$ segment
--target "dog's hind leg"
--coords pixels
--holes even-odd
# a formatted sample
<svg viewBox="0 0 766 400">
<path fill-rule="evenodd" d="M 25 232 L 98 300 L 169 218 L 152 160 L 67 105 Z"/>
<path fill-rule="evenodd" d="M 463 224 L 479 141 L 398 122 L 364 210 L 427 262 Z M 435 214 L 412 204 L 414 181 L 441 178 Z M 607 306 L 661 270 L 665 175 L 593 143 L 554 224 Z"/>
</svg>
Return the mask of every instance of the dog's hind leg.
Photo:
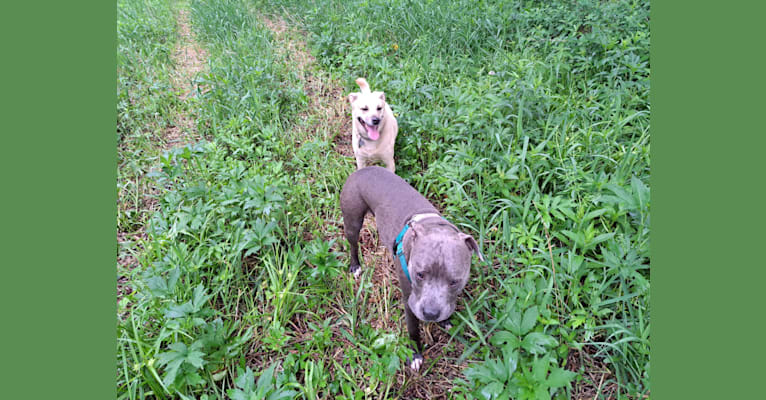
<svg viewBox="0 0 766 400">
<path fill-rule="evenodd" d="M 341 207 L 344 223 L 344 231 L 346 238 L 349 243 L 350 253 L 350 266 L 349 270 L 356 276 L 361 272 L 361 268 L 359 260 L 358 251 L 359 235 L 364 222 L 364 218 L 368 208 L 361 198 L 351 198 L 355 196 L 344 190 L 341 194 Z"/>
</svg>

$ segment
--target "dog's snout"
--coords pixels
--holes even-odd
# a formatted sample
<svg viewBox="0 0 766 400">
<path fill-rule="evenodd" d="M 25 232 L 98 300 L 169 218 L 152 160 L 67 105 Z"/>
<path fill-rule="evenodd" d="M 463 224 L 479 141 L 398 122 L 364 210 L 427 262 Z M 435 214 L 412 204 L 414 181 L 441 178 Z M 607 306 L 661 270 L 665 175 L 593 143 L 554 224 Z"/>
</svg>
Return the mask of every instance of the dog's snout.
<svg viewBox="0 0 766 400">
<path fill-rule="evenodd" d="M 371 121 L 373 125 L 378 125 L 380 122 L 380 118 L 376 117 L 373 117 Z"/>
<path fill-rule="evenodd" d="M 426 320 L 431 321 L 436 321 L 439 315 L 439 309 L 434 307 L 424 306 L 422 312 L 423 310 L 423 316 Z"/>
</svg>

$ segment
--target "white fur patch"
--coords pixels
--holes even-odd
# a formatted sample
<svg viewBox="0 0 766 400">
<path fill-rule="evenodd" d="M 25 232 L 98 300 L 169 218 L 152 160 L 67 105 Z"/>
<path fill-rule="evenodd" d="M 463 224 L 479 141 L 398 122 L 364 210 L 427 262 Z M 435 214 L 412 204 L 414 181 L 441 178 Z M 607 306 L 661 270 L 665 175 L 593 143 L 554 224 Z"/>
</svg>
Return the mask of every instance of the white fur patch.
<svg viewBox="0 0 766 400">
<path fill-rule="evenodd" d="M 410 367 L 413 372 L 418 372 L 423 362 L 424 361 L 422 357 L 414 357 L 412 361 L 410 363 Z"/>
</svg>

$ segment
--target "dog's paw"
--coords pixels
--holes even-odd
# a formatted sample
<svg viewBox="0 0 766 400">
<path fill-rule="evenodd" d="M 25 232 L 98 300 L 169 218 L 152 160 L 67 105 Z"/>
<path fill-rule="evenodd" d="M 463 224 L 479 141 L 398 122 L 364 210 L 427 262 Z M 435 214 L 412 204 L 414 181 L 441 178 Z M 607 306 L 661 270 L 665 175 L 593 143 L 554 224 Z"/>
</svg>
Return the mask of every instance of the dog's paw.
<svg viewBox="0 0 766 400">
<path fill-rule="evenodd" d="M 453 327 L 453 326 L 450 321 L 450 319 L 448 319 L 438 322 L 439 326 L 444 329 L 448 331 Z"/>
<path fill-rule="evenodd" d="M 413 356 L 412 360 L 409 360 L 409 365 L 410 369 L 414 372 L 418 372 L 424 361 L 423 355 L 416 353 Z"/>
<path fill-rule="evenodd" d="M 359 278 L 361 275 L 362 270 L 360 265 L 351 265 L 349 269 L 349 270 L 353 275 L 355 279 Z"/>
</svg>

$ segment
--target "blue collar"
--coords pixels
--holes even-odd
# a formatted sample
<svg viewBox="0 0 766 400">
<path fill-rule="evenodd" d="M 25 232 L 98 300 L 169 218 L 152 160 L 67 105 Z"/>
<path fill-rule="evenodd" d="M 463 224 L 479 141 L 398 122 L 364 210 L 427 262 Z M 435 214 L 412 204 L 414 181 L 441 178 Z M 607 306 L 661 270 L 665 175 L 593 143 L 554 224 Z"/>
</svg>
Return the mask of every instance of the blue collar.
<svg viewBox="0 0 766 400">
<path fill-rule="evenodd" d="M 423 214 L 417 214 L 412 216 L 405 224 L 403 228 L 396 238 L 394 243 L 395 253 L 395 257 L 399 258 L 402 269 L 409 282 L 411 282 L 411 278 L 409 272 L 405 256 L 403 250 L 403 239 L 407 231 L 409 230 L 411 222 L 414 220 L 419 220 L 418 216 L 438 216 L 444 219 L 444 218 L 437 214 L 433 213 L 425 213 Z"/>
<path fill-rule="evenodd" d="M 399 258 L 401 266 L 409 282 L 411 282 L 411 278 L 408 269 L 407 264 L 403 250 L 403 240 L 405 233 L 409 230 L 410 226 L 410 222 L 407 222 L 404 227 L 396 238 L 394 243 L 395 247 L 395 256 Z"/>
</svg>

